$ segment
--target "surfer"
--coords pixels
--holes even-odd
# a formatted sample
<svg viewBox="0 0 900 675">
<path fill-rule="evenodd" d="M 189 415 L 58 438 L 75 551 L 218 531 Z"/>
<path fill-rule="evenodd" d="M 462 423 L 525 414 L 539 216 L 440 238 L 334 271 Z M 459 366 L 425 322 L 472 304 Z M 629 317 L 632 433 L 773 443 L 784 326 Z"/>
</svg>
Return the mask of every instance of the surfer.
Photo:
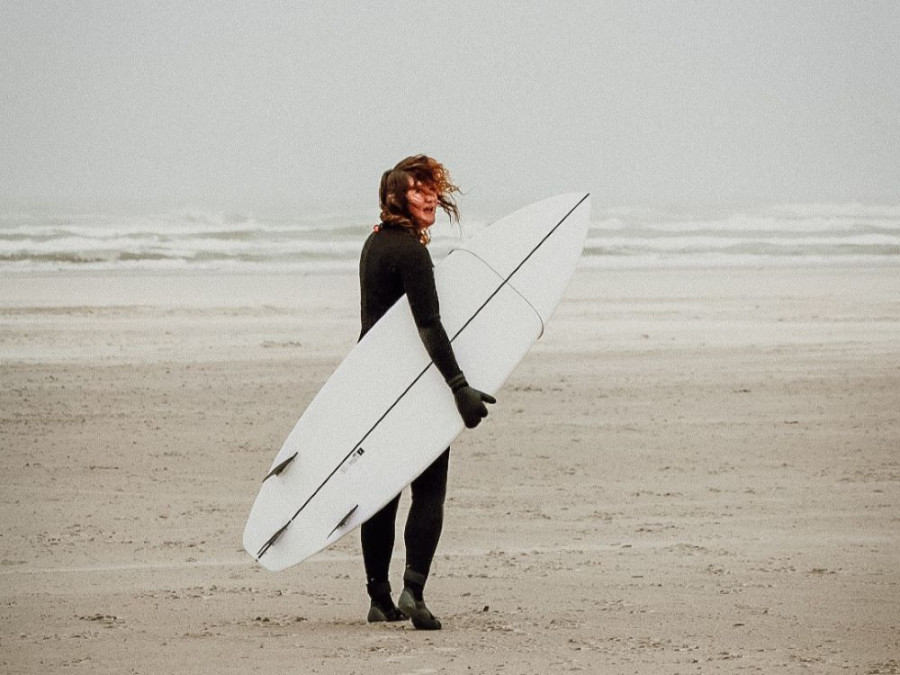
<svg viewBox="0 0 900 675">
<path fill-rule="evenodd" d="M 460 216 L 452 193 L 459 191 L 442 164 L 424 154 L 406 158 L 382 175 L 379 193 L 382 220 L 365 242 L 360 259 L 361 317 L 360 340 L 397 300 L 406 294 L 421 339 L 430 357 L 452 391 L 461 417 L 468 428 L 475 428 L 488 413 L 485 403 L 496 403 L 494 398 L 469 386 L 457 362 L 448 336 L 441 322 L 431 257 L 426 247 L 430 240 L 429 229 L 435 221 L 436 210 L 440 208 L 452 219 Z M 441 629 L 441 623 L 430 611 L 423 600 L 423 591 L 442 529 L 450 448 L 446 449 L 411 485 L 411 504 L 404 532 L 406 559 L 403 589 L 395 606 L 392 597 L 388 574 L 395 537 L 395 525 L 399 494 L 360 528 L 368 594 L 372 602 L 366 619 L 370 622 L 397 621 L 409 618 L 417 629 Z"/>
</svg>

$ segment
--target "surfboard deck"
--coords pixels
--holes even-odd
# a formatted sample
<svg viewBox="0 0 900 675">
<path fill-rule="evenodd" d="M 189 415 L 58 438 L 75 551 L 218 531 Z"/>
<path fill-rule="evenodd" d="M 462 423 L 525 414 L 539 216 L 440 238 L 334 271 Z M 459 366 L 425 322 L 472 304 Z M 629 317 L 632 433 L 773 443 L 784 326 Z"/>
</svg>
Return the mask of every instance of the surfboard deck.
<svg viewBox="0 0 900 675">
<path fill-rule="evenodd" d="M 298 563 L 335 542 L 373 515 L 427 468 L 464 428 L 452 394 L 422 345 L 406 297 L 397 302 L 350 352 L 308 406 L 268 469 L 248 519 L 243 538 L 244 548 L 268 570 L 279 570 Z M 460 365 L 473 387 L 494 395 L 540 335 L 558 303 L 581 255 L 589 219 L 589 195 L 568 193 L 523 208 L 493 224 L 434 267 L 443 323 Z"/>
</svg>

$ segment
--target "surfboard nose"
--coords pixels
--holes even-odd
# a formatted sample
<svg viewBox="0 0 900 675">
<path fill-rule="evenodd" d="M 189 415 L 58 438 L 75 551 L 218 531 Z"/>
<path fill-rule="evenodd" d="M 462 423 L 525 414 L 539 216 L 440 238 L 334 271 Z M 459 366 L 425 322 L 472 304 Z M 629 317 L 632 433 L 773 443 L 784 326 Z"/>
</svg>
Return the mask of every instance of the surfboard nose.
<svg viewBox="0 0 900 675">
<path fill-rule="evenodd" d="M 532 305 L 544 322 L 548 321 L 561 298 L 582 253 L 590 221 L 590 193 L 569 193 L 548 198 L 525 207 L 497 221 L 465 244 L 464 249 L 478 256 Z M 567 274 L 560 274 L 560 270 L 572 270 Z"/>
</svg>

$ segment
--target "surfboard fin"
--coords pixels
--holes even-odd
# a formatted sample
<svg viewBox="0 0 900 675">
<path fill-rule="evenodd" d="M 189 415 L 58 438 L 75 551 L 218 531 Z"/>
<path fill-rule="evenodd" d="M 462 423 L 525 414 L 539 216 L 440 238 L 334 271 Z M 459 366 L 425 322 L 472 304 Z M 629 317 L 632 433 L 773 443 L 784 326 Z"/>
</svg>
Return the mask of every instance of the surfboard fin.
<svg viewBox="0 0 900 675">
<path fill-rule="evenodd" d="M 359 505 L 355 505 L 341 520 L 329 534 L 327 538 L 329 538 L 339 529 L 344 526 L 357 509 Z"/>
<path fill-rule="evenodd" d="M 272 535 L 263 545 L 259 550 L 256 557 L 258 561 L 285 531 L 291 523 L 291 521 L 289 521 Z"/>
<path fill-rule="evenodd" d="M 296 458 L 298 453 L 296 452 L 290 456 L 286 459 L 271 469 L 271 471 L 264 477 L 262 482 L 264 482 L 271 477 L 278 475 L 283 472 L 286 467 Z"/>
</svg>

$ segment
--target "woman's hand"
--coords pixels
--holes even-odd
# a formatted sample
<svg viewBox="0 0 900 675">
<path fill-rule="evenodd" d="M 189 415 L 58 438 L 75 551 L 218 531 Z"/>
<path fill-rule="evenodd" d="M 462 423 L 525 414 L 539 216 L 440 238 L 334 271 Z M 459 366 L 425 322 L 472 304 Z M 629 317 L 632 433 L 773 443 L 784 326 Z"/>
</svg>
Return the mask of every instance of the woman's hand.
<svg viewBox="0 0 900 675">
<path fill-rule="evenodd" d="M 469 386 L 464 377 L 460 374 L 453 378 L 450 383 L 454 395 L 457 408 L 467 428 L 474 428 L 489 414 L 485 403 L 496 404 L 496 399 L 492 396 Z"/>
</svg>

